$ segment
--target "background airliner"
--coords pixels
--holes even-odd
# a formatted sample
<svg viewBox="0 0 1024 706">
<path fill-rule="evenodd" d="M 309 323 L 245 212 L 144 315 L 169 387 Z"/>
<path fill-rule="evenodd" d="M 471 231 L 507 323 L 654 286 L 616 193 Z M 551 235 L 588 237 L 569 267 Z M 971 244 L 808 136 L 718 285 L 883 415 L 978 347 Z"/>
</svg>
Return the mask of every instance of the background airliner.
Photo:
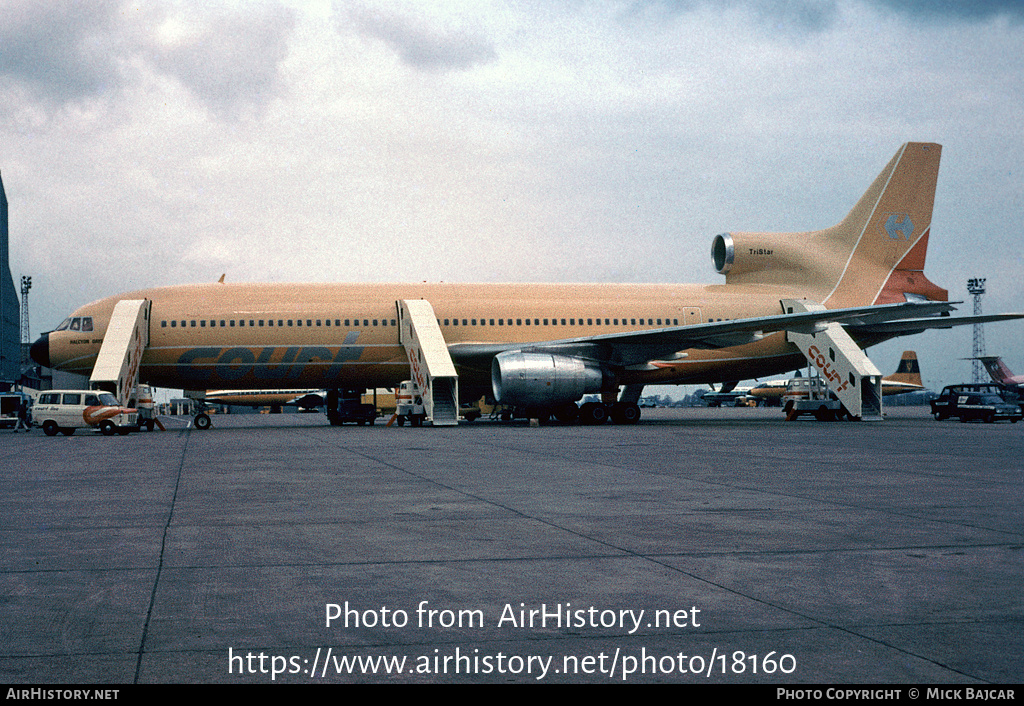
<svg viewBox="0 0 1024 706">
<path fill-rule="evenodd" d="M 991 379 L 996 383 L 1003 385 L 1019 393 L 1024 391 L 1024 375 L 1015 375 L 1003 361 L 1001 357 L 995 356 L 983 356 L 978 358 L 985 366 L 990 375 Z"/>
<path fill-rule="evenodd" d="M 941 148 L 938 144 L 908 143 L 901 147 L 845 218 L 830 229 L 800 233 L 723 233 L 712 239 L 711 258 L 725 285 L 641 284 L 192 284 L 128 292 L 85 305 L 32 345 L 31 356 L 41 365 L 89 375 L 116 303 L 124 299 L 149 301 L 149 341 L 139 368 L 139 379 L 154 385 L 188 389 L 322 388 L 336 391 L 395 386 L 409 377 L 410 361 L 399 335 L 399 312 L 402 300 L 429 301 L 458 375 L 461 398 L 474 401 L 484 394 L 534 415 L 552 414 L 563 420 L 635 422 L 640 413 L 637 402 L 645 384 L 718 383 L 784 373 L 806 364 L 803 353 L 787 339 L 787 332 L 813 333 L 829 322 L 840 322 L 861 349 L 897 336 L 933 328 L 1024 316 L 1016 314 L 950 318 L 947 293 L 923 275 Z M 798 300 L 821 303 L 826 310 L 795 311 L 782 302 Z M 603 403 L 577 407 L 578 399 L 599 392 Z"/>
<path fill-rule="evenodd" d="M 896 371 L 892 374 L 882 379 L 881 388 L 883 396 L 897 395 L 924 390 L 916 351 L 904 351 Z M 786 379 L 765 381 L 755 386 L 746 393 L 748 396 L 767 401 L 771 404 L 780 404 L 790 380 Z"/>
<path fill-rule="evenodd" d="M 326 398 L 326 390 L 304 389 L 277 389 L 255 390 L 236 389 L 232 390 L 207 390 L 202 400 L 209 404 L 240 405 L 255 407 L 268 406 L 279 411 L 281 407 L 293 405 L 302 408 L 313 408 L 323 405 Z"/>
</svg>

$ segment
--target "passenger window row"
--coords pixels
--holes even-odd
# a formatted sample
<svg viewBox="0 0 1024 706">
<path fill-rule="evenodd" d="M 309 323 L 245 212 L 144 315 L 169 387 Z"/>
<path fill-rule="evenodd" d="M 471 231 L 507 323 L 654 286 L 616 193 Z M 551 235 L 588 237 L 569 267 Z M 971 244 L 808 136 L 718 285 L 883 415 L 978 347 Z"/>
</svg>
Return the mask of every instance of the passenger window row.
<svg viewBox="0 0 1024 706">
<path fill-rule="evenodd" d="M 201 328 L 264 327 L 268 328 L 301 327 L 371 327 L 393 327 L 397 326 L 396 319 L 219 319 L 190 319 L 186 320 L 161 320 L 161 328 Z M 437 319 L 439 326 L 563 326 L 679 326 L 678 318 L 591 318 L 517 318 L 513 319 L 455 318 Z M 91 330 L 91 318 L 89 325 Z"/>
<path fill-rule="evenodd" d="M 38 398 L 36 404 L 41 405 L 76 405 L 97 406 L 102 404 L 100 398 L 97 394 L 85 393 L 83 403 L 83 393 L 43 393 Z"/>
<path fill-rule="evenodd" d="M 268 319 L 202 319 L 198 320 L 189 319 L 187 320 L 161 320 L 161 327 L 180 328 L 228 328 L 237 327 L 241 328 L 272 327 L 282 328 L 287 327 L 345 327 L 349 328 L 354 326 L 370 327 L 372 322 L 373 327 L 394 327 L 398 324 L 395 319 Z"/>
<path fill-rule="evenodd" d="M 629 318 L 595 318 L 549 318 L 483 319 L 438 319 L 439 325 L 446 326 L 550 326 L 586 326 L 653 325 L 678 326 L 678 319 L 670 318 L 651 318 L 645 319 Z"/>
</svg>

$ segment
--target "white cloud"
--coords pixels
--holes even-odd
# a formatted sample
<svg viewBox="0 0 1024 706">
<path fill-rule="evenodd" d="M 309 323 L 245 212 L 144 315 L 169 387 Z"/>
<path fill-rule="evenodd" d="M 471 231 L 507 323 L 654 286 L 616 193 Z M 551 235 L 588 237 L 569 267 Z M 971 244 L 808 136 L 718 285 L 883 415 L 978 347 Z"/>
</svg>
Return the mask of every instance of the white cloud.
<svg viewBox="0 0 1024 706">
<path fill-rule="evenodd" d="M 495 61 L 497 56 L 494 46 L 479 28 L 474 28 L 461 13 L 454 15 L 448 12 L 450 6 L 435 8 L 419 3 L 400 10 L 394 3 L 384 3 L 373 6 L 362 2 L 335 3 L 337 28 L 342 33 L 354 30 L 366 36 L 381 40 L 389 47 L 409 66 L 429 72 L 442 72 L 465 69 Z M 438 17 L 438 8 L 446 15 Z"/>
<path fill-rule="evenodd" d="M 278 71 L 288 52 L 288 40 L 296 20 L 296 10 L 274 4 L 258 4 L 229 11 L 215 6 L 199 13 L 191 4 L 167 14 L 148 36 L 149 43 L 140 50 L 148 55 L 156 69 L 174 77 L 219 115 L 233 117 L 251 110 L 260 110 L 280 89 Z"/>
<path fill-rule="evenodd" d="M 14 0 L 5 5 L 0 30 L 0 86 L 21 86 L 32 98 L 52 105 L 97 96 L 120 87 L 121 79 L 118 63 L 120 49 L 117 32 L 117 1 L 101 1 L 90 3 L 39 3 L 28 0 Z"/>
</svg>

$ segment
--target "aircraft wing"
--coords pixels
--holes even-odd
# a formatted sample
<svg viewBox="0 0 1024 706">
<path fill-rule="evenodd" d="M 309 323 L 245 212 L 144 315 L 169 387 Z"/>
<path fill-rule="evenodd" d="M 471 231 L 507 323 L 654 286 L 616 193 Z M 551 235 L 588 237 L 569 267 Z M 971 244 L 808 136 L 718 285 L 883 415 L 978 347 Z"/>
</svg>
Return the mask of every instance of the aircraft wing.
<svg viewBox="0 0 1024 706">
<path fill-rule="evenodd" d="M 789 313 L 638 331 L 621 332 L 577 338 L 527 343 L 458 343 L 448 347 L 454 361 L 463 364 L 480 364 L 498 354 L 508 350 L 540 351 L 586 359 L 621 367 L 647 364 L 651 361 L 675 358 L 678 352 L 688 349 L 716 349 L 757 341 L 765 335 L 785 330 L 808 334 L 833 321 L 849 326 L 864 325 L 881 325 L 887 322 L 946 313 L 955 308 L 951 302 L 907 302 L 894 304 Z M 942 321 L 949 322 L 949 317 L 942 317 Z M 936 321 L 932 318 L 916 320 Z"/>
</svg>

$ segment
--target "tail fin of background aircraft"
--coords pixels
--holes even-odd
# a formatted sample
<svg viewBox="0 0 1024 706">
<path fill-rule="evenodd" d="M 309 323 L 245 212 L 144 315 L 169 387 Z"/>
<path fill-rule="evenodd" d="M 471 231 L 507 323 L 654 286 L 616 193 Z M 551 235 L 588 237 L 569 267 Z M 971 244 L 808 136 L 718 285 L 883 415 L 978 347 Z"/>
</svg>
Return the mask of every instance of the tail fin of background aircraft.
<svg viewBox="0 0 1024 706">
<path fill-rule="evenodd" d="M 948 292 L 928 281 L 923 273 L 941 152 L 940 144 L 908 143 L 901 147 L 850 212 L 839 224 L 827 229 L 802 233 L 731 233 L 717 236 L 711 251 L 719 273 L 726 274 L 728 284 L 771 284 L 797 287 L 831 308 L 900 302 L 915 298 L 948 301 Z"/>
<path fill-rule="evenodd" d="M 923 384 L 916 352 L 912 351 L 904 351 L 896 372 L 892 375 L 886 376 L 885 380 L 893 382 L 906 383 L 923 387 Z"/>
<path fill-rule="evenodd" d="M 992 356 L 985 356 L 977 358 L 983 363 L 994 382 L 1002 384 L 1013 384 L 1014 373 L 1007 367 L 1000 357 Z"/>
</svg>

